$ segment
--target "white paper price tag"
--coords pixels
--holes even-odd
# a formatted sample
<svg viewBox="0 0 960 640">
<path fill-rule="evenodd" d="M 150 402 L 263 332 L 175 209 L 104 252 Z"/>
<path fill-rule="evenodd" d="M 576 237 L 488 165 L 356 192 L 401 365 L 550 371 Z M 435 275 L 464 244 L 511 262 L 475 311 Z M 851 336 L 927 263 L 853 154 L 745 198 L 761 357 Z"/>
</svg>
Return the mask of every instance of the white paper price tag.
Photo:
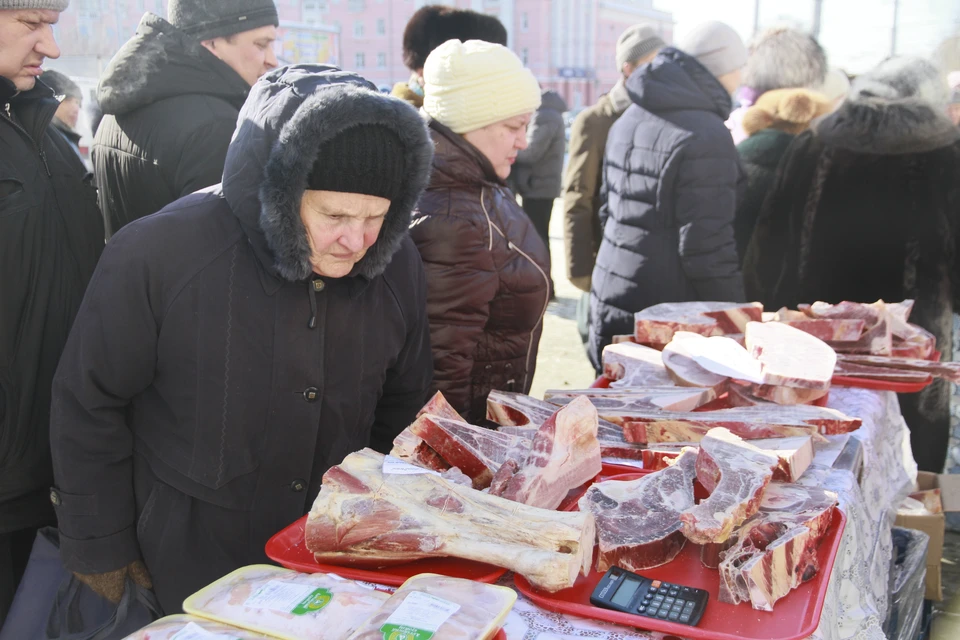
<svg viewBox="0 0 960 640">
<path fill-rule="evenodd" d="M 316 613 L 328 604 L 332 598 L 331 592 L 327 589 L 314 586 L 275 580 L 271 580 L 249 597 L 244 604 L 246 607 L 269 610 L 297 615 L 304 615 Z"/>
<path fill-rule="evenodd" d="M 410 475 L 431 474 L 439 476 L 441 474 L 435 471 L 416 466 L 405 462 L 390 455 L 385 456 L 382 468 L 382 473 L 386 475 Z"/>
<path fill-rule="evenodd" d="M 194 622 L 190 622 L 182 629 L 171 637 L 170 640 L 240 640 L 237 636 L 215 633 L 208 631 L 204 629 Z"/>
<path fill-rule="evenodd" d="M 389 616 L 380 629 L 384 633 L 384 637 L 393 637 L 387 634 L 402 634 L 402 637 L 420 640 L 429 640 L 448 619 L 460 609 L 460 605 L 422 592 L 415 591 L 408 594 L 398 608 Z"/>
</svg>

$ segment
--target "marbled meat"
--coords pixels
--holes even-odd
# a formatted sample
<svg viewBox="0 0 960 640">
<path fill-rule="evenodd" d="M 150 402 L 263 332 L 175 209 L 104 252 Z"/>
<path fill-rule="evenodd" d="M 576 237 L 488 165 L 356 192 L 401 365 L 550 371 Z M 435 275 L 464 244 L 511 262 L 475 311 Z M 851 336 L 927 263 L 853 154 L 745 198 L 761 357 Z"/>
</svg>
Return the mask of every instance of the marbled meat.
<svg viewBox="0 0 960 640">
<path fill-rule="evenodd" d="M 687 331 L 706 336 L 724 335 L 742 333 L 747 322 L 761 320 L 763 309 L 761 303 L 700 302 L 671 302 L 656 305 L 635 313 L 635 335 L 637 342 L 647 344 L 668 344 L 676 331 Z"/>
</svg>

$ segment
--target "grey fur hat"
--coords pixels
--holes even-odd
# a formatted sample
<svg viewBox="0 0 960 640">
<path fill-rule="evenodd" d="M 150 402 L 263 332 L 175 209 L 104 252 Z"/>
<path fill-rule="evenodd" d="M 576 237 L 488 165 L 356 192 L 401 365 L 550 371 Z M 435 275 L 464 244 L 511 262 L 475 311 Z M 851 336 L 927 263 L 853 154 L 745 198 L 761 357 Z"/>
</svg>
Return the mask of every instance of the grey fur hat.
<svg viewBox="0 0 960 640">
<path fill-rule="evenodd" d="M 897 100 L 912 99 L 934 107 L 945 107 L 948 101 L 948 90 L 937 67 L 923 58 L 903 56 L 886 59 L 873 69 L 857 77 L 851 87 L 851 99 L 880 98 L 886 100 Z"/>
<path fill-rule="evenodd" d="M 51 10 L 61 12 L 65 11 L 69 4 L 69 0 L 0 0 L 0 10 L 23 10 L 27 9 L 42 10 Z"/>
<path fill-rule="evenodd" d="M 41 81 L 53 91 L 55 95 L 67 98 L 75 98 L 82 101 L 83 97 L 80 87 L 71 79 L 66 75 L 60 72 L 53 70 L 45 70 L 41 77 Z"/>
<path fill-rule="evenodd" d="M 815 89 L 822 85 L 828 70 L 827 57 L 821 45 L 810 35 L 796 30 L 785 28 L 767 29 L 749 44 L 749 57 L 743 74 L 743 84 L 761 94 L 766 91 L 783 88 L 806 88 Z"/>
<path fill-rule="evenodd" d="M 167 11 L 169 22 L 178 29 L 201 41 L 224 37 L 270 25 L 279 26 L 279 19 L 277 10 L 273 0 L 170 0 Z"/>
</svg>

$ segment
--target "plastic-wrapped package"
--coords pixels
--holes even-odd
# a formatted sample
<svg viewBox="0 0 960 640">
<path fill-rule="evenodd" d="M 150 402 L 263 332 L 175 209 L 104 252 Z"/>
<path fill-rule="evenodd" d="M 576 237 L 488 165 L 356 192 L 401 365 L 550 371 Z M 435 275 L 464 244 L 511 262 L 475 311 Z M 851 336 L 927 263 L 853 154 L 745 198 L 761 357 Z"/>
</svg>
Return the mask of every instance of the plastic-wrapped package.
<svg viewBox="0 0 960 640">
<path fill-rule="evenodd" d="M 926 572 L 926 557 L 930 537 L 925 533 L 917 530 L 894 527 L 892 533 L 894 547 L 890 575 L 890 594 L 887 620 L 884 625 L 884 631 L 888 640 L 911 640 L 917 637 L 922 618 L 924 599 Z"/>
<path fill-rule="evenodd" d="M 516 593 L 509 588 L 432 574 L 420 574 L 407 580 L 381 609 L 351 636 L 348 640 L 382 640 L 386 638 L 432 638 L 447 640 L 487 640 L 494 637 L 516 601 Z"/>
<path fill-rule="evenodd" d="M 269 636 L 198 617 L 187 615 L 172 615 L 158 620 L 137 632 L 128 636 L 123 640 L 272 640 Z"/>
<path fill-rule="evenodd" d="M 239 569 L 190 596 L 183 604 L 184 612 L 285 640 L 343 640 L 373 615 L 390 595 L 333 574 L 303 574 L 269 565 L 255 565 Z"/>
</svg>

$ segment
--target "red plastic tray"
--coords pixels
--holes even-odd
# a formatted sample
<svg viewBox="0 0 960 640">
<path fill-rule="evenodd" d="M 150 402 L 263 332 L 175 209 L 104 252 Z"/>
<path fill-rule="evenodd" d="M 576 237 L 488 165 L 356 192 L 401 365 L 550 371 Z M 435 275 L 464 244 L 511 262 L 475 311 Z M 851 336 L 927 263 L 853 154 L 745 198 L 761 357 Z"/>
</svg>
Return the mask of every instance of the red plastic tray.
<svg viewBox="0 0 960 640">
<path fill-rule="evenodd" d="M 921 391 L 933 382 L 933 377 L 929 376 L 926 381 L 919 383 L 914 383 L 883 381 L 855 377 L 839 376 L 833 376 L 831 383 L 833 386 L 861 388 L 874 390 L 893 391 L 899 393 L 915 393 Z"/>
<path fill-rule="evenodd" d="M 588 600 L 603 574 L 594 570 L 587 576 L 580 576 L 573 587 L 552 594 L 536 590 L 521 575 L 514 575 L 514 581 L 518 590 L 539 606 L 552 611 L 695 639 L 714 640 L 801 640 L 811 635 L 817 628 L 825 601 L 830 577 L 841 541 L 846 519 L 840 509 L 835 509 L 830 529 L 818 550 L 820 569 L 816 576 L 777 602 L 772 612 L 755 611 L 748 603 L 734 605 L 718 602 L 719 580 L 717 571 L 705 568 L 700 561 L 700 546 L 688 543 L 675 560 L 663 566 L 643 571 L 642 575 L 654 579 L 705 589 L 711 594 L 705 613 L 698 626 L 693 627 L 595 607 Z"/>
<path fill-rule="evenodd" d="M 307 516 L 304 516 L 275 535 L 266 543 L 265 552 L 268 557 L 286 568 L 308 573 L 334 573 L 346 578 L 393 586 L 399 586 L 409 578 L 422 573 L 433 573 L 487 583 L 494 583 L 505 573 L 506 569 L 472 561 L 454 558 L 440 558 L 426 559 L 394 566 L 377 569 L 369 569 L 318 563 L 311 552 L 306 549 L 304 542 L 304 533 Z"/>
</svg>

